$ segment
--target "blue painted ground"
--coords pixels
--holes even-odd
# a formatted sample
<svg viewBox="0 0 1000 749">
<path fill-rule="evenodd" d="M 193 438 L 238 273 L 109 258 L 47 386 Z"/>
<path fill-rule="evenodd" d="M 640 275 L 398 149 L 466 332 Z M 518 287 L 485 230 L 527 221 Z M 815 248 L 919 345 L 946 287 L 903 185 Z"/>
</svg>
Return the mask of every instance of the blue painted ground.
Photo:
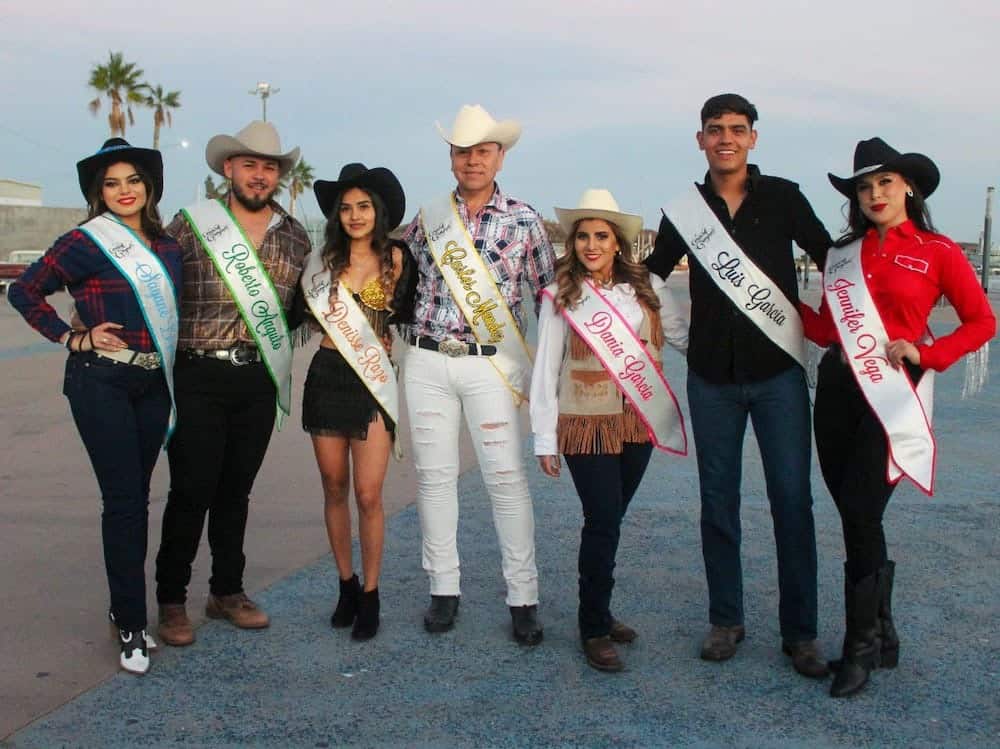
<svg viewBox="0 0 1000 749">
<path fill-rule="evenodd" d="M 939 747 L 1000 747 L 1000 670 L 997 465 L 1000 430 L 1000 370 L 994 357 L 992 382 L 976 400 L 958 400 L 962 366 L 939 378 L 937 402 L 939 459 L 938 496 L 931 501 L 909 486 L 899 489 L 889 508 L 887 529 L 892 557 L 898 562 L 896 613 L 903 645 L 898 669 L 876 672 L 869 688 L 857 699 L 832 701 L 827 684 L 796 676 L 779 651 L 775 562 L 771 526 L 756 447 L 749 437 L 744 482 L 744 554 L 748 638 L 733 661 L 711 665 L 695 657 L 708 615 L 698 532 L 697 479 L 694 458 L 655 457 L 623 530 L 615 613 L 640 631 L 638 642 L 624 651 L 629 670 L 612 676 L 587 668 L 577 645 L 575 563 L 581 513 L 568 477 L 551 482 L 532 467 L 546 642 L 532 650 L 512 643 L 489 506 L 478 473 L 463 476 L 460 539 L 464 573 L 461 615 L 455 632 L 431 637 L 420 626 L 428 590 L 419 559 L 419 525 L 414 507 L 389 519 L 383 587 L 383 627 L 376 640 L 361 645 L 327 627 L 337 580 L 329 558 L 299 571 L 258 595 L 274 621 L 271 630 L 247 633 L 213 621 L 200 628 L 194 647 L 159 653 L 145 679 L 120 674 L 13 736 L 4 747 L 233 747 L 438 746 Z M 817 471 L 813 474 L 820 557 L 820 630 L 826 653 L 837 651 L 842 630 L 842 546 L 839 521 Z M 666 370 L 683 395 L 683 364 L 672 357 Z"/>
</svg>

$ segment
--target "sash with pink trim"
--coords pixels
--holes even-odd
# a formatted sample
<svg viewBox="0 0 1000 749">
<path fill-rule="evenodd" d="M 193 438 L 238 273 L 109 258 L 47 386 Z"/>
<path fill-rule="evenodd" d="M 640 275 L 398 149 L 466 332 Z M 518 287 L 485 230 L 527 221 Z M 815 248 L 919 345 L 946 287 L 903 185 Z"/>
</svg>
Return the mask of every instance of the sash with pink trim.
<svg viewBox="0 0 1000 749">
<path fill-rule="evenodd" d="M 847 362 L 863 394 L 883 428 L 888 441 L 889 456 L 886 479 L 893 485 L 905 475 L 928 495 L 932 495 L 935 472 L 936 445 L 932 428 L 933 392 L 934 373 L 930 370 L 925 371 L 918 385 L 914 386 L 905 367 L 893 369 L 884 353 L 890 339 L 867 285 L 861 263 L 861 240 L 840 249 L 830 249 L 824 271 L 823 292 L 834 321 Z"/>
<path fill-rule="evenodd" d="M 647 428 L 652 444 L 661 450 L 683 456 L 687 454 L 687 440 L 682 414 L 676 398 L 658 366 L 636 334 L 614 306 L 605 299 L 588 279 L 583 287 L 581 301 L 571 310 L 563 308 L 562 313 L 568 323 L 588 346 L 608 373 L 618 389 L 630 403 Z M 551 285 L 542 291 L 554 301 L 555 285 Z"/>
</svg>

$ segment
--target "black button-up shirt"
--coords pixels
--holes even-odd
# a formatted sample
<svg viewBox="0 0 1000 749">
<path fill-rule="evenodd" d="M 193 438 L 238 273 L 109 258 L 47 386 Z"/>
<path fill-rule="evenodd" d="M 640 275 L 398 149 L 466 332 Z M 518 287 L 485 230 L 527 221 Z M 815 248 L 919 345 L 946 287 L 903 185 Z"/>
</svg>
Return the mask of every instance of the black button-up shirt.
<svg viewBox="0 0 1000 749">
<path fill-rule="evenodd" d="M 795 182 L 761 174 L 755 165 L 748 165 L 747 195 L 734 216 L 730 217 L 726 201 L 716 193 L 707 173 L 704 184 L 696 185 L 704 199 L 742 250 L 775 283 L 792 303 L 798 304 L 797 279 L 792 246 L 793 240 L 822 268 L 832 240 Z M 693 256 L 689 253 L 691 312 L 688 364 L 690 370 L 712 383 L 723 384 L 754 382 L 772 377 L 796 365 L 796 361 L 776 345 L 747 317 L 741 313 Z M 663 216 L 653 251 L 645 261 L 649 270 L 666 278 L 689 248 L 669 219 Z"/>
</svg>

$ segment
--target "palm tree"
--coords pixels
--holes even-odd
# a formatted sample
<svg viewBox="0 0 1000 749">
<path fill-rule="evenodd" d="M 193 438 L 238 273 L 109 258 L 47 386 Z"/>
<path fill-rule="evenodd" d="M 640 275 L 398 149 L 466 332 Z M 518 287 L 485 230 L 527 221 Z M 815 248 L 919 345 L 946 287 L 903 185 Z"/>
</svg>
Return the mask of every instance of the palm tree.
<svg viewBox="0 0 1000 749">
<path fill-rule="evenodd" d="M 125 62 L 121 52 L 109 52 L 108 64 L 97 64 L 91 70 L 88 85 L 99 93 L 88 105 L 92 114 L 96 116 L 101 106 L 102 96 L 106 96 L 111 102 L 111 111 L 108 117 L 111 136 L 120 134 L 124 138 L 126 127 L 126 114 L 130 125 L 135 123 L 131 104 L 141 104 L 144 100 L 141 81 L 144 72 L 134 63 Z"/>
<path fill-rule="evenodd" d="M 165 92 L 161 85 L 153 86 L 149 84 L 143 84 L 142 88 L 146 93 L 142 101 L 145 106 L 153 109 L 154 126 L 153 137 L 153 149 L 159 149 L 159 143 L 160 129 L 165 123 L 167 127 L 172 127 L 172 115 L 171 110 L 182 106 L 179 99 L 180 91 L 173 91 Z"/>
<path fill-rule="evenodd" d="M 288 213 L 294 217 L 295 199 L 306 190 L 313 186 L 314 172 L 313 167 L 307 164 L 304 159 L 300 159 L 290 172 L 288 176 L 289 206 Z"/>
</svg>

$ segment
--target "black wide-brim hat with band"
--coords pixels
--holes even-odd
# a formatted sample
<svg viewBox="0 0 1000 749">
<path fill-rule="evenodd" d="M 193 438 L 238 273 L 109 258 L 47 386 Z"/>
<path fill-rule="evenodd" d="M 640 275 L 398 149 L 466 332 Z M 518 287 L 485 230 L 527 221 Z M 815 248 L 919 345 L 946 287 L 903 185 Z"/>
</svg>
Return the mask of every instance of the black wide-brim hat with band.
<svg viewBox="0 0 1000 749">
<path fill-rule="evenodd" d="M 106 140 L 98 152 L 78 162 L 77 168 L 81 190 L 86 199 L 89 189 L 101 169 L 119 162 L 126 162 L 142 168 L 150 177 L 153 183 L 156 203 L 161 199 L 163 191 L 163 164 L 161 154 L 158 150 L 131 146 L 126 140 L 117 137 Z"/>
<path fill-rule="evenodd" d="M 861 141 L 857 144 L 854 155 L 854 173 L 848 177 L 840 177 L 828 172 L 828 177 L 833 187 L 850 199 L 856 195 L 856 183 L 858 178 L 867 174 L 878 172 L 895 172 L 912 182 L 917 187 L 924 198 L 930 197 L 940 182 L 940 173 L 937 167 L 929 157 L 918 153 L 900 153 L 880 138 L 875 137 L 870 139 Z"/>
<path fill-rule="evenodd" d="M 377 194 L 385 205 L 388 230 L 392 231 L 402 222 L 405 212 L 405 196 L 402 186 L 392 171 L 381 166 L 369 169 L 360 163 L 351 163 L 342 167 L 337 181 L 315 180 L 314 185 L 314 192 L 321 211 L 329 219 L 336 207 L 333 203 L 342 192 L 355 187 Z"/>
</svg>

